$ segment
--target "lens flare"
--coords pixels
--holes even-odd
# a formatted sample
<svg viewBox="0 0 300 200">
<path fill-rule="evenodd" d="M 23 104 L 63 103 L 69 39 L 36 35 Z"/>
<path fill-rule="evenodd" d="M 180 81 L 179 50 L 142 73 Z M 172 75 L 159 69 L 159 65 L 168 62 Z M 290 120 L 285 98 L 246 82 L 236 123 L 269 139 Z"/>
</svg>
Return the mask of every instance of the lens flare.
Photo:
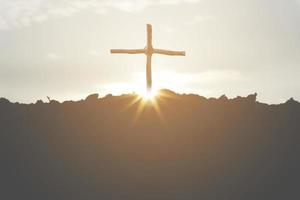
<svg viewBox="0 0 300 200">
<path fill-rule="evenodd" d="M 156 90 L 152 90 L 150 91 L 146 91 L 139 94 L 140 97 L 145 101 L 149 101 L 154 100 L 157 95 L 158 95 L 158 91 Z"/>
</svg>

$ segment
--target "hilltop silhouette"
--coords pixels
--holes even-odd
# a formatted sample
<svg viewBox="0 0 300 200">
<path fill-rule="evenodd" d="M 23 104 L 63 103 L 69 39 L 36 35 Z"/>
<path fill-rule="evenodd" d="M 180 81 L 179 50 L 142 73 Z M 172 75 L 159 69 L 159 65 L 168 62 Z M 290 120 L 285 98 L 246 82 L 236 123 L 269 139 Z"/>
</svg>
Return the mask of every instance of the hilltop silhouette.
<svg viewBox="0 0 300 200">
<path fill-rule="evenodd" d="M 116 96 L 108 95 L 102 98 L 95 94 L 88 96 L 85 100 L 60 102 L 48 98 L 49 102 L 38 101 L 34 104 L 26 104 L 12 103 L 5 98 L 0 98 L 0 199 L 48 199 L 65 200 L 124 199 L 157 200 L 176 199 L 234 200 L 299 199 L 300 159 L 300 103 L 292 99 L 278 105 L 268 105 L 256 101 L 256 94 L 230 99 L 223 95 L 219 98 L 207 98 L 192 94 L 177 94 L 168 90 L 162 90 L 155 104 L 150 101 L 145 103 L 134 94 Z"/>
</svg>

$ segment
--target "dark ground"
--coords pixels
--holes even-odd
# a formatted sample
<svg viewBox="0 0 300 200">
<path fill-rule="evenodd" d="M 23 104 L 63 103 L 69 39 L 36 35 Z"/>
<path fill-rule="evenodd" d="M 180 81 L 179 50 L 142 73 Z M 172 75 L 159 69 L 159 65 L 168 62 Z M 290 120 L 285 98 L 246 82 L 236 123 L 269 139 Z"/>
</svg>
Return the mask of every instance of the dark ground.
<svg viewBox="0 0 300 200">
<path fill-rule="evenodd" d="M 109 96 L 98 99 L 96 94 L 83 101 L 59 103 L 55 101 L 48 103 L 39 102 L 28 105 L 11 103 L 5 99 L 0 99 L 0 199 L 57 200 L 92 200 L 96 199 L 123 200 L 178 200 L 200 199 L 209 200 L 265 200 L 300 199 L 300 104 L 292 99 L 281 105 L 269 105 L 256 102 L 256 95 L 227 100 L 226 96 L 218 99 L 208 99 L 195 95 L 179 95 L 165 89 L 157 100 L 157 104 L 149 103 L 142 109 L 141 100 L 132 105 L 128 106 L 136 97 L 135 95 Z M 159 104 L 160 114 L 156 111 Z M 138 115 L 137 110 L 144 110 Z"/>
</svg>

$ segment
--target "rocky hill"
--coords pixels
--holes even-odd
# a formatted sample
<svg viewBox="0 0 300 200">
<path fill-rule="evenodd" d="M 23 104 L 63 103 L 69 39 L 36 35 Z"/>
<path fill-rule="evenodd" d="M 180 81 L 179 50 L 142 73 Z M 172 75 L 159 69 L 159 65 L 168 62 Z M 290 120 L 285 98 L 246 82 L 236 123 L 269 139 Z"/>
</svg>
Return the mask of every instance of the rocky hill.
<svg viewBox="0 0 300 200">
<path fill-rule="evenodd" d="M 74 200 L 81 199 L 89 200 L 100 199 L 178 200 L 199 199 L 211 200 L 300 199 L 299 187 L 300 173 L 300 104 L 292 99 L 280 105 L 267 105 L 256 101 L 256 94 L 229 99 L 225 96 L 209 99 L 193 94 L 179 94 L 163 89 L 160 96 L 154 100 L 146 102 L 133 94 L 117 96 L 108 95 L 102 98 L 95 94 L 81 101 L 69 101 L 61 103 L 53 100 L 46 103 L 38 101 L 34 104 L 24 104 L 12 103 L 4 98 L 0 99 L 0 199 L 51 199 L 61 200 L 70 199 Z"/>
</svg>

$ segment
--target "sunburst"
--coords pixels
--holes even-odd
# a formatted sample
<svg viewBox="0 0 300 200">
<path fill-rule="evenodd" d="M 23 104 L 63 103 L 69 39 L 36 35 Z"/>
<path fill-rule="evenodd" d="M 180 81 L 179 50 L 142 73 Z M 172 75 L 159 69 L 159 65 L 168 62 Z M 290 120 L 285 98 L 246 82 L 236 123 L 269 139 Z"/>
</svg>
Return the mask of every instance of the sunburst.
<svg viewBox="0 0 300 200">
<path fill-rule="evenodd" d="M 134 113 L 134 115 L 132 121 L 132 125 L 134 126 L 137 122 L 146 109 L 153 109 L 161 123 L 162 123 L 164 127 L 167 127 L 167 123 L 162 110 L 162 106 L 167 103 L 168 99 L 174 99 L 175 97 L 159 90 L 153 90 L 153 93 L 148 94 L 145 90 L 145 93 L 140 93 L 136 95 L 135 96 L 132 101 L 128 104 L 124 110 L 127 110 L 131 108 L 135 108 Z"/>
<path fill-rule="evenodd" d="M 150 91 L 146 91 L 142 93 L 139 94 L 140 98 L 144 101 L 149 101 L 147 102 L 152 101 L 153 101 L 155 100 L 158 95 L 159 97 L 159 92 L 156 90 L 152 90 Z"/>
</svg>

